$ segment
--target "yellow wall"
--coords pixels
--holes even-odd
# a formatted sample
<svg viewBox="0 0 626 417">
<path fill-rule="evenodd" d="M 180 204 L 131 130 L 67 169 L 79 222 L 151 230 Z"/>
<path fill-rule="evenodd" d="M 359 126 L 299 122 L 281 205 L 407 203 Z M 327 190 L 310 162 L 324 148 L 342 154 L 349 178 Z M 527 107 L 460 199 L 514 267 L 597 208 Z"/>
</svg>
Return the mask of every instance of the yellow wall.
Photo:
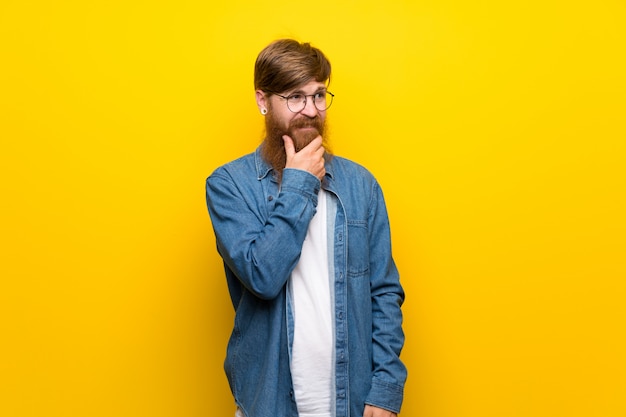
<svg viewBox="0 0 626 417">
<path fill-rule="evenodd" d="M 204 179 L 216 166 L 255 148 L 261 138 L 262 120 L 253 102 L 252 66 L 258 51 L 276 37 L 293 36 L 321 47 L 333 61 L 335 102 L 329 114 L 334 152 L 362 162 L 381 180 L 388 202 L 395 253 L 408 296 L 405 306 L 407 341 L 403 356 L 410 368 L 403 416 L 425 417 L 626 416 L 626 123 L 626 7 L 623 1 L 393 1 L 303 2 L 283 1 L 214 2 L 41 1 L 4 1 L 0 6 L 0 237 L 0 416 L 230 416 L 234 410 L 221 365 L 232 313 L 204 202 Z"/>
</svg>

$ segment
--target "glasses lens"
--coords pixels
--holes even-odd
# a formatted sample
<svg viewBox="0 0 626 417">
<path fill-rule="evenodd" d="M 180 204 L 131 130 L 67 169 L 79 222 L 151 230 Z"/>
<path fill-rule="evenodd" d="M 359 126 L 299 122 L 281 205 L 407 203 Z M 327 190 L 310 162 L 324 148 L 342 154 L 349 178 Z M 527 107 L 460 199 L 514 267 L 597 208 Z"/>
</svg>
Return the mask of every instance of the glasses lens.
<svg viewBox="0 0 626 417">
<path fill-rule="evenodd" d="M 316 107 L 319 111 L 323 111 L 327 109 L 326 102 L 327 94 L 325 93 L 317 93 L 311 97 L 313 100 Z"/>
<path fill-rule="evenodd" d="M 315 104 L 318 110 L 323 111 L 327 109 L 331 106 L 333 99 L 334 95 L 333 97 L 332 93 L 326 92 L 319 94 L 315 96 Z"/>
<path fill-rule="evenodd" d="M 305 103 L 306 97 L 302 94 L 296 94 L 289 96 L 287 99 L 287 104 L 289 109 L 293 112 L 297 113 L 303 110 L 305 107 L 306 101 Z"/>
</svg>

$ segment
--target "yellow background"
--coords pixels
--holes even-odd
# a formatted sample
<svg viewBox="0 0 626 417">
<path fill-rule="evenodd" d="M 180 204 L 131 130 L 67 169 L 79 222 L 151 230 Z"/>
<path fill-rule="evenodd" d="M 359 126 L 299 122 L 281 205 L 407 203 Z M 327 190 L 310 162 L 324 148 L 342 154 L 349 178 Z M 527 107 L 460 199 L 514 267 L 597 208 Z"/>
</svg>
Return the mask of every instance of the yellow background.
<svg viewBox="0 0 626 417">
<path fill-rule="evenodd" d="M 254 149 L 262 137 L 262 121 L 254 102 L 252 71 L 257 52 L 274 38 L 292 36 L 325 50 L 335 68 L 331 89 L 337 96 L 329 115 L 333 151 L 365 164 L 380 180 L 388 202 L 395 255 L 407 293 L 404 311 L 407 342 L 403 355 L 410 372 L 402 415 L 412 417 L 609 417 L 626 415 L 626 102 L 626 7 L 624 1 L 351 1 L 339 2 L 249 1 L 245 2 L 169 1 L 3 1 L 0 5 L 0 229 L 0 416 L 231 416 L 234 408 L 221 366 L 233 316 L 204 200 L 204 179 L 216 166 Z"/>
</svg>

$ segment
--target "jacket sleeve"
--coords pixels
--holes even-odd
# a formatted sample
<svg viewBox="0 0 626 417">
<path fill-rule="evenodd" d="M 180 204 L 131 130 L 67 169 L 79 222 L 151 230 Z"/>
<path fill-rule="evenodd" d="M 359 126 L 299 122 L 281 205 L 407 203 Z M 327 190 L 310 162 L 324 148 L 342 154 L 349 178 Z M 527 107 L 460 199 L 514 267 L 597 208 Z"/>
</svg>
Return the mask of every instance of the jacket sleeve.
<svg viewBox="0 0 626 417">
<path fill-rule="evenodd" d="M 218 250 L 226 265 L 231 269 L 246 288 L 261 299 L 273 299 L 279 294 L 297 263 L 310 221 L 315 213 L 320 182 L 317 178 L 308 172 L 291 169 L 284 170 L 280 193 L 275 199 L 272 210 L 267 214 L 266 207 L 267 203 L 261 188 L 261 182 L 244 169 L 231 169 L 219 168 L 206 181 L 206 196 L 208 208 L 216 238 Z"/>
<path fill-rule="evenodd" d="M 374 186 L 370 208 L 369 221 L 371 233 L 369 241 L 370 246 L 371 290 L 372 301 L 373 373 L 370 392 L 365 403 L 399 413 L 403 399 L 403 390 L 407 374 L 406 368 L 400 359 L 400 355 L 404 342 L 404 333 L 402 327 L 402 314 L 401 307 L 404 301 L 404 292 L 399 280 L 399 274 L 392 256 L 388 215 L 382 192 L 377 182 Z"/>
</svg>

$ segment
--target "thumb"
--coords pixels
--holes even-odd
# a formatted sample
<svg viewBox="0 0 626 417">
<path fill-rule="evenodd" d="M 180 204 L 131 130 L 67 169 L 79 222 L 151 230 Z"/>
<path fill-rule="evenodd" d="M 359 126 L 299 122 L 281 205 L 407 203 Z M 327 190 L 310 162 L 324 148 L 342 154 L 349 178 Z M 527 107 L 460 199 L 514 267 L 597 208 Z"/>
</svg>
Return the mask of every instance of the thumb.
<svg viewBox="0 0 626 417">
<path fill-rule="evenodd" d="M 296 153 L 295 151 L 295 147 L 293 141 L 289 136 L 283 134 L 282 138 L 283 138 L 286 155 L 287 159 L 290 159 Z"/>
</svg>

